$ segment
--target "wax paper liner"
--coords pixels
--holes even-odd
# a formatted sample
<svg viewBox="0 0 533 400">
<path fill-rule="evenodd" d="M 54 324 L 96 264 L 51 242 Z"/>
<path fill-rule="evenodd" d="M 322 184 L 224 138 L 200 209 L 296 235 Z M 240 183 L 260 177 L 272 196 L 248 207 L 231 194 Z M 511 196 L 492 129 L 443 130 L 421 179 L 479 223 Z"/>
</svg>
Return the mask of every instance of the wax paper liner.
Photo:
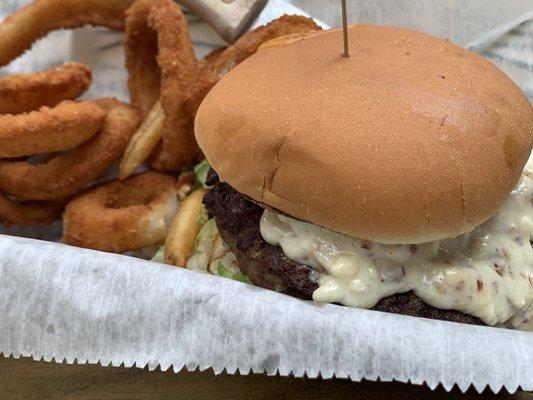
<svg viewBox="0 0 533 400">
<path fill-rule="evenodd" d="M 213 368 L 214 372 L 242 373 L 259 372 L 288 375 L 330 378 L 334 376 L 343 378 L 425 383 L 432 389 L 440 383 L 449 391 L 455 383 L 464 392 L 471 384 L 480 392 L 488 385 L 495 393 L 504 387 L 511 393 L 520 386 L 525 390 L 533 390 L 533 335 L 527 332 L 443 322 L 303 301 L 235 281 L 123 256 L 73 248 L 66 245 L 0 235 L 0 349 L 5 355 L 32 356 L 37 359 L 109 365 L 118 365 L 180 370 L 185 366 L 188 370 Z"/>
<path fill-rule="evenodd" d="M 167 369 L 172 367 L 175 371 L 213 368 L 214 372 L 242 373 L 263 372 L 274 374 L 330 378 L 334 376 L 343 378 L 426 383 L 431 389 L 440 384 L 449 391 L 455 384 L 464 392 L 471 384 L 480 392 L 488 385 L 495 393 L 503 387 L 511 393 L 518 389 L 533 390 L 533 334 L 496 328 L 464 325 L 307 302 L 230 280 L 122 256 L 79 249 L 43 241 L 0 235 L 0 352 L 7 356 L 30 356 L 47 361 L 93 363 Z M 4 74 L 41 69 L 71 59 L 88 63 L 94 67 L 95 83 L 87 96 L 116 96 L 127 100 L 120 34 L 84 29 L 73 32 L 56 32 L 37 44 L 32 51 L 0 72 Z M 531 19 L 519 17 L 510 23 L 502 23 L 469 44 L 503 68 L 529 93 L 531 84 Z M 200 56 L 223 43 L 194 16 L 190 27 L 197 51 Z M 61 227 L 59 222 L 44 230 L 0 227 L 0 232 L 52 240 L 60 238 Z M 280 0 L 273 0 L 259 22 L 263 23 L 281 13 L 299 11 Z M 27 1 L 0 3 L 0 13 L 6 14 Z M 380 23 L 400 25 L 392 16 Z"/>
</svg>

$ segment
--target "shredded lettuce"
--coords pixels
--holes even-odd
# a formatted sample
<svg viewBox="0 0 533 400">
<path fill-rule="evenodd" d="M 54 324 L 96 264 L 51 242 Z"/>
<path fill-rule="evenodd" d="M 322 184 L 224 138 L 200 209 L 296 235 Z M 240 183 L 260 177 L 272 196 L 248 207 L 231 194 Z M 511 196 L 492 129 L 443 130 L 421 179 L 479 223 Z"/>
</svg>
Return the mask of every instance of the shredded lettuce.
<svg viewBox="0 0 533 400">
<path fill-rule="evenodd" d="M 227 269 L 225 265 L 220 261 L 219 261 L 217 265 L 217 274 L 222 277 L 233 279 L 244 283 L 252 283 L 246 275 L 239 272 L 235 273 Z"/>
<path fill-rule="evenodd" d="M 209 221 L 209 217 L 207 211 L 203 208 L 197 218 L 197 221 L 199 225 L 203 226 Z"/>
<path fill-rule="evenodd" d="M 206 215 L 206 220 L 200 230 L 195 240 L 194 250 L 187 263 L 186 267 L 190 269 L 201 270 L 206 271 L 213 249 L 213 243 L 218 233 L 214 219 L 209 219 Z"/>
<path fill-rule="evenodd" d="M 206 243 L 212 244 L 218 232 L 214 218 L 209 219 L 206 215 L 206 219 L 195 240 L 195 247 L 194 251 L 195 253 L 202 250 L 203 245 L 208 244 Z M 201 221 L 198 222 L 202 223 Z"/>
<path fill-rule="evenodd" d="M 207 175 L 210 168 L 210 166 L 206 159 L 198 164 L 194 166 L 193 171 L 196 174 L 196 178 L 204 187 L 208 187 L 206 185 Z"/>
</svg>

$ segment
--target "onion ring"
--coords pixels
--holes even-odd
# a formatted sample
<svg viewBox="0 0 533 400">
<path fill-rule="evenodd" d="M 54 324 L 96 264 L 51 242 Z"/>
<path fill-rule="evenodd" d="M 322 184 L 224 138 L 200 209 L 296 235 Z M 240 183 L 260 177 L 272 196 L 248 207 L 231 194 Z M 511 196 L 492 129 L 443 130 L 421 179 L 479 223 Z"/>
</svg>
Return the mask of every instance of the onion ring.
<svg viewBox="0 0 533 400">
<path fill-rule="evenodd" d="M 164 242 L 169 225 L 178 207 L 177 192 L 174 177 L 153 172 L 148 172 L 133 176 L 124 181 L 113 181 L 100 185 L 76 198 L 67 205 L 64 215 L 63 239 L 66 244 L 116 253 L 121 253 Z"/>
<path fill-rule="evenodd" d="M 258 28 L 246 34 L 230 47 L 216 50 L 207 55 L 198 65 L 201 70 L 192 90 L 187 88 L 186 102 L 179 107 L 174 107 L 171 113 L 165 112 L 165 129 L 162 148 L 152 161 L 151 166 L 157 170 L 175 170 L 203 157 L 195 141 L 193 123 L 195 114 L 201 102 L 207 93 L 224 74 L 255 52 L 261 44 L 276 37 L 296 33 L 302 33 L 322 29 L 311 19 L 299 16 L 283 16 L 266 25 Z M 154 39 L 149 43 L 143 43 L 130 34 L 131 42 L 139 48 L 135 51 L 128 51 L 128 39 L 126 47 L 126 57 L 130 60 L 131 66 L 127 63 L 131 79 L 130 92 L 133 99 L 139 97 L 139 101 L 133 100 L 146 116 L 158 98 L 157 86 L 161 74 L 153 57 L 146 57 L 146 48 L 155 48 Z M 126 177 L 143 162 L 155 147 L 161 133 L 157 125 L 146 127 L 136 137 L 135 142 L 131 144 L 126 158 L 123 160 L 120 175 L 121 179 Z M 151 72 L 143 76 L 151 75 L 149 79 L 139 80 L 143 68 Z M 170 114 L 182 122 L 176 125 L 168 119 Z M 129 10 L 126 29 L 127 35 L 130 28 L 130 14 L 133 10 Z M 139 7 L 141 1 L 148 4 L 148 0 L 141 0 L 131 8 Z M 184 34 L 185 41 L 189 43 L 189 36 Z M 158 123 L 158 117 L 152 120 Z M 139 96 L 148 93 L 148 96 Z M 144 48 L 145 54 L 142 60 Z"/>
<path fill-rule="evenodd" d="M 132 138 L 124 154 L 119 170 L 118 178 L 122 180 L 128 177 L 148 158 L 150 154 L 160 141 L 163 134 L 165 116 L 160 101 L 157 101 L 152 108 L 137 131 Z M 199 68 L 213 62 L 225 48 L 225 47 L 211 52 L 198 63 Z"/>
<path fill-rule="evenodd" d="M 89 101 L 79 102 L 65 101 L 53 108 L 44 107 L 39 110 L 25 114 L 13 115 L 0 115 L 0 157 L 20 157 L 59 151 L 69 149 L 84 143 L 96 134 L 103 125 L 106 115 L 105 111 L 96 104 Z"/>
<path fill-rule="evenodd" d="M 22 54 L 31 47 L 32 43 L 54 30 L 79 28 L 86 25 L 101 26 L 117 30 L 123 30 L 125 22 L 125 12 L 134 0 L 37 0 L 12 14 L 0 23 L 0 66 L 4 66 Z"/>
<path fill-rule="evenodd" d="M 58 219 L 61 215 L 64 204 L 61 202 L 20 202 L 12 200 L 4 195 L 0 194 L 0 223 L 8 227 L 12 225 L 23 226 L 45 226 Z"/>
<path fill-rule="evenodd" d="M 32 111 L 44 106 L 52 107 L 64 100 L 72 100 L 77 98 L 87 90 L 91 83 L 92 78 L 91 73 L 91 69 L 83 64 L 77 63 L 66 63 L 46 71 L 28 74 L 11 75 L 0 79 L 0 114 L 17 114 Z"/>
<path fill-rule="evenodd" d="M 210 64 L 216 61 L 219 57 L 227 48 L 228 47 L 220 47 L 210 52 L 201 59 L 198 64 L 199 69 L 201 70 L 205 68 Z"/>
<path fill-rule="evenodd" d="M 137 131 L 132 138 L 124 154 L 119 170 L 118 178 L 122 180 L 128 177 L 148 158 L 150 154 L 156 147 L 161 139 L 163 132 L 165 117 L 160 101 L 157 101 L 152 108 Z M 199 68 L 213 62 L 225 48 L 225 47 L 211 52 L 198 63 Z"/>
<path fill-rule="evenodd" d="M 196 144 L 193 136 L 181 134 L 192 129 L 193 121 L 185 106 L 199 72 L 188 29 L 187 21 L 179 6 L 170 0 L 139 0 L 127 11 L 126 24 L 126 39 L 125 44 L 126 64 L 129 74 L 128 85 L 133 105 L 138 108 L 144 120 L 156 102 L 160 99 L 165 117 L 161 146 L 154 156 L 152 166 L 158 170 L 175 170 L 193 160 Z"/>
<path fill-rule="evenodd" d="M 133 108 L 114 99 L 95 101 L 101 107 L 108 112 L 103 126 L 100 132 L 87 142 L 67 153 L 58 155 L 39 165 L 33 165 L 26 161 L 0 161 L 0 188 L 6 192 L 20 199 L 37 200 L 51 200 L 66 197 L 77 192 L 102 174 L 108 167 L 119 159 L 140 122 L 137 113 Z"/>
</svg>

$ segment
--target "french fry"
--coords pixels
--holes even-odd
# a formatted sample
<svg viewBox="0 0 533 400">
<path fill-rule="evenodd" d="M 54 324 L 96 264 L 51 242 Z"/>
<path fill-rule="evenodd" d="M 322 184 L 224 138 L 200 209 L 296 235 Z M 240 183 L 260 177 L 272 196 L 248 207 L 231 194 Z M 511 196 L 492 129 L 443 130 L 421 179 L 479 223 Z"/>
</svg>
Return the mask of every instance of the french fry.
<svg viewBox="0 0 533 400">
<path fill-rule="evenodd" d="M 182 202 L 178 211 L 173 220 L 167 233 L 165 244 L 165 261 L 169 264 L 181 267 L 185 266 L 193 250 L 195 240 L 201 227 L 199 217 L 204 208 L 202 200 L 207 191 L 204 187 L 195 191 Z"/>
<path fill-rule="evenodd" d="M 160 101 L 157 101 L 139 128 L 131 139 L 127 147 L 122 161 L 120 165 L 118 176 L 120 180 L 124 180 L 130 176 L 138 166 L 144 162 L 161 139 L 163 132 L 163 128 L 165 117 Z"/>
</svg>

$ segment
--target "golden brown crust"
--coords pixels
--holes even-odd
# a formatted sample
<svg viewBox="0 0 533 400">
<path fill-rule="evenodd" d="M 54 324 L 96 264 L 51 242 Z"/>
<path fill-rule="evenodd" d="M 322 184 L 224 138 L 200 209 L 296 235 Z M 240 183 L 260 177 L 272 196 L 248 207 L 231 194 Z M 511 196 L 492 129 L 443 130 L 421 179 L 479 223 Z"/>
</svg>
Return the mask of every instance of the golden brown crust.
<svg viewBox="0 0 533 400">
<path fill-rule="evenodd" d="M 0 23 L 0 66 L 4 66 L 30 48 L 32 44 L 52 31 L 59 29 L 69 29 L 78 28 L 86 25 L 103 26 L 112 29 L 120 30 L 124 29 L 125 12 L 134 0 L 36 0 L 9 16 Z"/>
<path fill-rule="evenodd" d="M 39 165 L 35 165 L 25 161 L 0 161 L 0 188 L 6 192 L 21 199 L 38 200 L 48 200 L 66 197 L 77 192 L 105 172 L 108 167 L 119 159 L 140 122 L 136 110 L 129 106 L 113 99 L 107 99 L 95 102 L 107 112 L 106 120 L 100 132 L 87 142 L 67 153 L 58 155 Z"/>
<path fill-rule="evenodd" d="M 46 71 L 27 74 L 19 74 L 0 78 L 0 114 L 17 114 L 35 110 L 43 106 L 53 107 L 64 100 L 72 100 L 77 98 L 87 90 L 91 83 L 92 77 L 90 68 L 83 64 L 71 62 L 50 69 Z"/>
<path fill-rule="evenodd" d="M 196 146 L 193 133 L 193 120 L 184 107 L 198 74 L 197 61 L 193 50 L 186 19 L 179 6 L 170 0 L 138 0 L 127 12 L 126 38 L 125 47 L 128 75 L 128 85 L 133 105 L 139 109 L 143 120 L 160 97 L 165 117 L 165 123 L 162 142 L 152 161 L 153 167 L 159 170 L 176 170 L 194 159 Z"/>
<path fill-rule="evenodd" d="M 164 242 L 165 235 L 177 205 L 177 191 L 174 177 L 153 172 L 148 172 L 133 176 L 124 181 L 110 181 L 91 189 L 74 199 L 67 205 L 64 215 L 64 235 L 63 240 L 67 244 L 110 252 L 121 253 Z"/>
<path fill-rule="evenodd" d="M 106 113 L 97 105 L 90 101 L 75 102 L 67 100 L 52 108 L 44 107 L 37 111 L 33 111 L 26 114 L 10 115 L 0 115 L 0 157 L 10 158 L 42 154 L 70 149 L 84 143 L 95 135 L 100 129 L 105 119 Z"/>
<path fill-rule="evenodd" d="M 232 71 L 213 88 L 200 107 L 196 120 L 196 137 L 208 160 L 221 177 L 243 194 L 293 216 L 339 232 L 378 242 L 393 243 L 413 243 L 455 236 L 471 229 L 492 216 L 517 181 L 531 150 L 533 135 L 533 112 L 530 104 L 515 84 L 491 63 L 446 41 L 408 30 L 355 24 L 350 29 L 351 58 L 342 58 L 342 32 L 337 30 L 316 34 L 310 38 L 285 45 L 264 48 Z"/>
<path fill-rule="evenodd" d="M 0 194 L 0 223 L 8 227 L 12 225 L 23 226 L 45 226 L 60 218 L 64 206 L 64 202 L 60 201 L 34 202 L 35 201 L 19 201 L 13 200 L 4 195 Z"/>
</svg>

